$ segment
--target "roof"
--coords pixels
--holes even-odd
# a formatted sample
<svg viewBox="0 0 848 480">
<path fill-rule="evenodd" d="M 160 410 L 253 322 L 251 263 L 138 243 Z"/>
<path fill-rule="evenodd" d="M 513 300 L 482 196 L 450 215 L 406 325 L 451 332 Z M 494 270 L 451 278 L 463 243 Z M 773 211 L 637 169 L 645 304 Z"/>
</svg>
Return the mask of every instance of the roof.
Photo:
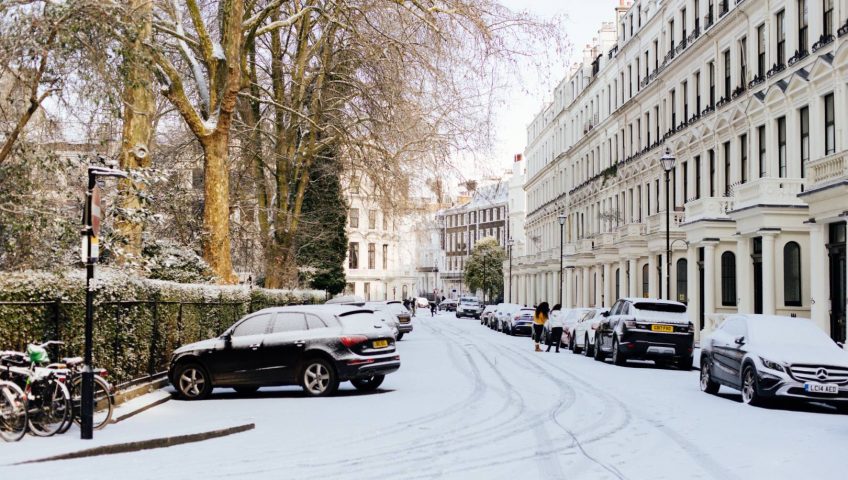
<svg viewBox="0 0 848 480">
<path fill-rule="evenodd" d="M 272 312 L 289 311 L 303 311 L 329 314 L 334 315 L 342 315 L 360 311 L 371 312 L 371 309 L 360 307 L 362 306 L 348 305 L 318 304 L 320 305 L 295 305 L 266 308 L 253 313 L 265 312 L 268 313 Z"/>
</svg>

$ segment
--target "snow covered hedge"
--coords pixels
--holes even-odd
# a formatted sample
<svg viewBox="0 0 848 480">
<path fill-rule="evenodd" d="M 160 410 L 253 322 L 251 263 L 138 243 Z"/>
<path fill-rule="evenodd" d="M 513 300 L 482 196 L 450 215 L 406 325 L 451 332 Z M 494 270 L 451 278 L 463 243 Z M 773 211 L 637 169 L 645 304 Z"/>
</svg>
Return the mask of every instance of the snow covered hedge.
<svg viewBox="0 0 848 480">
<path fill-rule="evenodd" d="M 310 290 L 272 290 L 242 286 L 222 286 L 199 284 L 185 284 L 134 277 L 104 268 L 98 268 L 95 283 L 94 355 L 96 364 L 110 370 L 113 381 L 124 381 L 167 369 L 167 364 L 171 351 L 180 345 L 217 335 L 245 314 L 270 306 L 324 302 L 325 292 Z M 80 269 L 62 274 L 35 272 L 0 272 L 0 349 L 23 349 L 28 342 L 58 339 L 65 342 L 65 347 L 50 352 L 52 357 L 83 355 L 85 273 Z"/>
</svg>

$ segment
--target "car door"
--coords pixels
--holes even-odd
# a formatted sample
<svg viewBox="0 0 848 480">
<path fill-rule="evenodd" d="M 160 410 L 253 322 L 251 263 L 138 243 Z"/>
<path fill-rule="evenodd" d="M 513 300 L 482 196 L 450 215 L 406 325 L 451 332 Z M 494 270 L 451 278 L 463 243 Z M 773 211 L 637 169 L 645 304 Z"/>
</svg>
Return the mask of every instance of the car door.
<svg viewBox="0 0 848 480">
<path fill-rule="evenodd" d="M 207 357 L 206 365 L 209 370 L 215 384 L 222 385 L 248 385 L 256 383 L 257 369 L 262 365 L 262 351 L 266 332 L 273 315 L 269 313 L 260 313 L 248 317 L 238 323 L 228 335 L 220 349 L 213 352 Z"/>
<path fill-rule="evenodd" d="M 609 350 L 611 346 L 612 331 L 614 323 L 613 323 L 621 308 L 623 300 L 618 300 L 610 311 L 609 315 L 603 318 L 598 327 L 600 344 L 603 350 Z"/>
<path fill-rule="evenodd" d="M 265 342 L 261 375 L 264 384 L 284 384 L 296 382 L 296 368 L 307 343 L 308 332 L 305 314 L 301 312 L 277 312 Z"/>
<path fill-rule="evenodd" d="M 745 330 L 743 320 L 739 317 L 729 317 L 725 321 L 711 338 L 712 346 L 713 375 L 718 379 L 724 383 L 735 385 L 739 385 L 739 369 L 741 365 L 740 348 L 743 346 L 736 343 L 736 339 L 744 336 Z"/>
</svg>

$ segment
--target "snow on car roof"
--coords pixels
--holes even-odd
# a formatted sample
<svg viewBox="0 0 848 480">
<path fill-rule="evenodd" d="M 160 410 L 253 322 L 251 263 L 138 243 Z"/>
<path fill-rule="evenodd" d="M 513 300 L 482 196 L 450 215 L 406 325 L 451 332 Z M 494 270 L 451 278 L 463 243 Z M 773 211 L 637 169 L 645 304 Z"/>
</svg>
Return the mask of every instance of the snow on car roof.
<svg viewBox="0 0 848 480">
<path fill-rule="evenodd" d="M 679 305 L 685 305 L 682 303 L 677 301 L 662 299 L 654 298 L 632 297 L 625 297 L 620 300 L 628 301 L 634 303 L 642 302 L 657 303 Z"/>
<path fill-rule="evenodd" d="M 745 319 L 752 339 L 761 342 L 784 344 L 803 344 L 824 342 L 831 343 L 830 337 L 809 319 L 774 315 L 743 314 L 738 316 Z"/>
</svg>

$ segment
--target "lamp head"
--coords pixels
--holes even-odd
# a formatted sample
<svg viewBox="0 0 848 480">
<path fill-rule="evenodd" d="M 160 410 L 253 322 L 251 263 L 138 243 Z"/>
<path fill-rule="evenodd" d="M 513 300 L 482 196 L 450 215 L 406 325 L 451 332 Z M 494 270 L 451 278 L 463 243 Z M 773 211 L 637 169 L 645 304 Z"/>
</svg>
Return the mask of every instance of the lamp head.
<svg viewBox="0 0 848 480">
<path fill-rule="evenodd" d="M 670 172 L 674 167 L 676 159 L 671 152 L 670 147 L 666 147 L 665 151 L 663 155 L 660 159 L 661 166 L 666 172 Z"/>
<path fill-rule="evenodd" d="M 560 214 L 558 217 L 559 224 L 562 226 L 565 222 L 567 218 L 564 214 Z"/>
</svg>

